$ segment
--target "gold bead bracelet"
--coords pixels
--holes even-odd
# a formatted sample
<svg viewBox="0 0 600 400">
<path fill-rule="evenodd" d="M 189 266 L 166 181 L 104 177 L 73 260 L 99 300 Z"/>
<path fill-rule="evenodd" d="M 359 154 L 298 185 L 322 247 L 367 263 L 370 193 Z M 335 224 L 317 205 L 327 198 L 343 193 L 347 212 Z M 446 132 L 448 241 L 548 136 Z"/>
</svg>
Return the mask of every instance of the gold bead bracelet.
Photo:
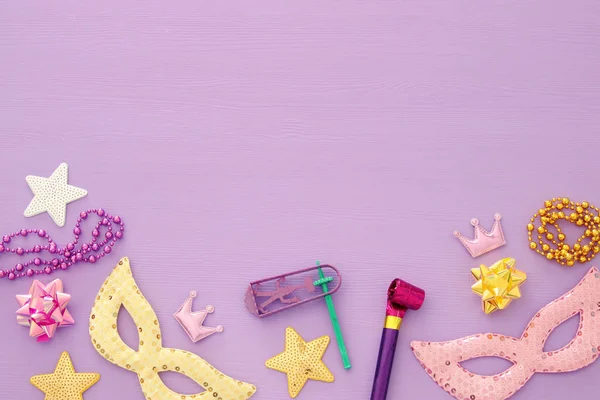
<svg viewBox="0 0 600 400">
<path fill-rule="evenodd" d="M 561 265 L 572 266 L 577 262 L 584 263 L 593 259 L 600 250 L 600 209 L 584 201 L 580 203 L 573 202 L 566 198 L 553 198 L 544 202 L 544 207 L 539 209 L 533 216 L 527 226 L 529 245 L 531 249 L 544 256 L 549 260 L 554 260 Z M 572 245 L 566 244 L 566 235 L 559 226 L 560 219 L 585 228 L 583 235 L 577 239 L 576 243 Z M 548 226 L 554 226 L 556 234 L 548 230 Z M 538 217 L 541 225 L 536 227 L 535 224 Z M 537 242 L 532 236 L 537 234 Z"/>
</svg>

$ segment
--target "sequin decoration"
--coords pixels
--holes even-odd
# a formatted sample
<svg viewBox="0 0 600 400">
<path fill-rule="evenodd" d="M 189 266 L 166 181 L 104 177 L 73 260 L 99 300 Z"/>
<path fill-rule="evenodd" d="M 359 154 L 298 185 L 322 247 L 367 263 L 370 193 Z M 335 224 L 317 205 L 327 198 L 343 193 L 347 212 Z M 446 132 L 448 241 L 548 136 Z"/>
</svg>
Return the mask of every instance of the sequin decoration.
<svg viewBox="0 0 600 400">
<path fill-rule="evenodd" d="M 147 400 L 183 400 L 200 399 L 223 400 L 244 400 L 250 398 L 256 391 L 255 386 L 228 377 L 197 355 L 183 350 L 163 347 L 160 327 L 156 314 L 141 292 L 133 278 L 128 258 L 122 258 L 101 287 L 91 312 L 89 323 L 89 330 L 92 342 L 97 352 L 109 362 L 136 373 L 144 395 Z M 173 371 L 188 376 L 206 390 L 196 394 L 180 394 L 169 389 L 157 374 L 163 371 Z M 117 320 L 118 312 L 122 305 L 130 314 L 138 329 L 139 347 L 136 352 L 125 344 L 118 333 Z"/>
<path fill-rule="evenodd" d="M 327 382 L 334 382 L 334 376 L 322 361 L 322 357 L 328 346 L 330 341 L 329 336 L 323 336 L 309 342 L 305 342 L 303 338 L 292 328 L 286 328 L 285 351 L 267 360 L 265 364 L 267 367 L 287 374 L 288 386 L 289 395 L 293 398 L 297 396 L 309 379 Z"/>
<path fill-rule="evenodd" d="M 82 394 L 100 379 L 100 375 L 96 373 L 76 373 L 73 366 L 69 353 L 65 351 L 61 355 L 54 372 L 50 374 L 37 375 L 32 377 L 29 382 L 46 394 L 45 400 L 83 400 Z"/>
<path fill-rule="evenodd" d="M 542 308 L 532 319 L 519 339 L 494 333 L 479 334 L 446 342 L 412 342 L 411 347 L 415 355 L 423 367 L 439 386 L 457 399 L 484 400 L 500 400 L 507 399 L 520 389 L 531 377 L 534 373 L 557 373 L 574 371 L 589 365 L 597 359 L 600 348 L 600 322 L 598 318 L 600 310 L 600 274 L 596 268 L 591 268 L 574 289 Z M 564 347 L 554 351 L 544 352 L 543 347 L 550 333 L 563 322 L 579 313 L 580 321 L 576 336 Z M 499 374 L 491 376 L 484 376 L 472 373 L 461 366 L 461 362 L 474 358 L 493 356 L 503 358 L 513 363 L 511 367 Z"/>
<path fill-rule="evenodd" d="M 68 165 L 62 162 L 49 178 L 34 176 L 27 176 L 26 181 L 34 195 L 33 198 L 24 212 L 24 217 L 31 217 L 46 212 L 50 215 L 52 219 L 57 225 L 61 227 L 65 225 L 66 215 L 66 205 L 71 202 L 81 199 L 87 195 L 87 191 L 85 190 L 68 184 Z"/>
</svg>

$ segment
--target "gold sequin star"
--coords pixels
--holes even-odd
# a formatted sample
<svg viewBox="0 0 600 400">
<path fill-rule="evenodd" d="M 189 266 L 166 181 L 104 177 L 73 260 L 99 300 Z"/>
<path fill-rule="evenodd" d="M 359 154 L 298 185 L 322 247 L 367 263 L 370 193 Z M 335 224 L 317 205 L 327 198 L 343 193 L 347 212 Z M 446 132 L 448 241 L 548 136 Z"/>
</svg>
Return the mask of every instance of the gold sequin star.
<svg viewBox="0 0 600 400">
<path fill-rule="evenodd" d="M 317 380 L 327 382 L 333 382 L 334 378 L 332 374 L 323 362 L 322 357 L 328 346 L 330 339 L 328 336 L 323 336 L 311 341 L 307 343 L 293 328 L 289 327 L 286 330 L 285 351 L 267 360 L 265 364 L 267 367 L 287 374 L 289 395 L 293 398 L 297 396 L 305 384 L 309 379 Z"/>
<path fill-rule="evenodd" d="M 69 355 L 65 350 L 61 355 L 54 372 L 50 374 L 37 375 L 30 378 L 30 382 L 36 387 L 46 394 L 45 400 L 83 400 L 83 393 L 93 385 L 100 379 L 100 375 L 96 373 L 76 373 Z"/>
<path fill-rule="evenodd" d="M 513 300 L 521 297 L 519 286 L 523 284 L 527 278 L 525 272 L 515 269 L 516 262 L 514 258 L 505 258 L 498 261 L 488 268 L 483 264 L 478 268 L 471 269 L 471 273 L 477 281 L 472 287 L 473 292 L 482 297 L 482 302 L 484 313 L 489 314 L 497 310 L 506 308 Z"/>
</svg>

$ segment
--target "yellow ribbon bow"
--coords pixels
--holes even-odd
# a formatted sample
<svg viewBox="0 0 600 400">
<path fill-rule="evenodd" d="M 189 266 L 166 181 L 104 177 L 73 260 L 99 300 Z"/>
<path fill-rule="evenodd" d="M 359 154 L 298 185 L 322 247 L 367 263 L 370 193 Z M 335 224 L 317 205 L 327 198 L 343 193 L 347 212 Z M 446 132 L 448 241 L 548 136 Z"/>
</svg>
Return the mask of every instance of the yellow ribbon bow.
<svg viewBox="0 0 600 400">
<path fill-rule="evenodd" d="M 526 273 L 516 269 L 516 260 L 513 258 L 505 258 L 498 261 L 489 267 L 481 264 L 479 268 L 475 268 L 471 269 L 472 276 L 477 280 L 472 286 L 472 291 L 482 297 L 482 305 L 484 313 L 489 314 L 497 310 L 505 309 L 513 300 L 521 297 L 520 286 L 526 281 L 527 277 Z"/>
<path fill-rule="evenodd" d="M 183 350 L 162 347 L 161 332 L 156 314 L 137 286 L 132 274 L 128 258 L 122 258 L 101 287 L 91 312 L 89 323 L 89 330 L 92 342 L 97 352 L 112 363 L 131 371 L 137 373 L 143 393 L 147 400 L 173 400 L 210 398 L 212 400 L 244 400 L 250 398 L 256 390 L 255 386 L 231 378 L 223 374 L 197 355 Z M 186 395 L 174 392 L 163 383 L 157 372 L 173 371 L 187 376 L 199 384 L 204 390 L 198 394 Z M 117 330 L 117 316 L 121 305 L 129 312 L 137 327 L 139 335 L 139 348 L 136 352 L 124 343 Z"/>
</svg>

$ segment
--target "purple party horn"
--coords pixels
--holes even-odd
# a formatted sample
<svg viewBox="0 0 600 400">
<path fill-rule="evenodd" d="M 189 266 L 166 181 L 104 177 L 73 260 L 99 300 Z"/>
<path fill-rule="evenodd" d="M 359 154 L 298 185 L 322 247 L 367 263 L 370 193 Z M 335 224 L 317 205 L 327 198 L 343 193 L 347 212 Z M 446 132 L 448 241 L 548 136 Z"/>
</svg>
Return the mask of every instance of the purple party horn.
<svg viewBox="0 0 600 400">
<path fill-rule="evenodd" d="M 395 279 L 390 285 L 388 289 L 388 297 L 386 309 L 386 316 L 380 346 L 376 370 L 372 389 L 371 400 L 384 400 L 386 399 L 393 363 L 400 325 L 405 314 L 408 309 L 417 310 L 422 306 L 425 296 L 425 292 L 419 288 L 399 279 Z"/>
</svg>

